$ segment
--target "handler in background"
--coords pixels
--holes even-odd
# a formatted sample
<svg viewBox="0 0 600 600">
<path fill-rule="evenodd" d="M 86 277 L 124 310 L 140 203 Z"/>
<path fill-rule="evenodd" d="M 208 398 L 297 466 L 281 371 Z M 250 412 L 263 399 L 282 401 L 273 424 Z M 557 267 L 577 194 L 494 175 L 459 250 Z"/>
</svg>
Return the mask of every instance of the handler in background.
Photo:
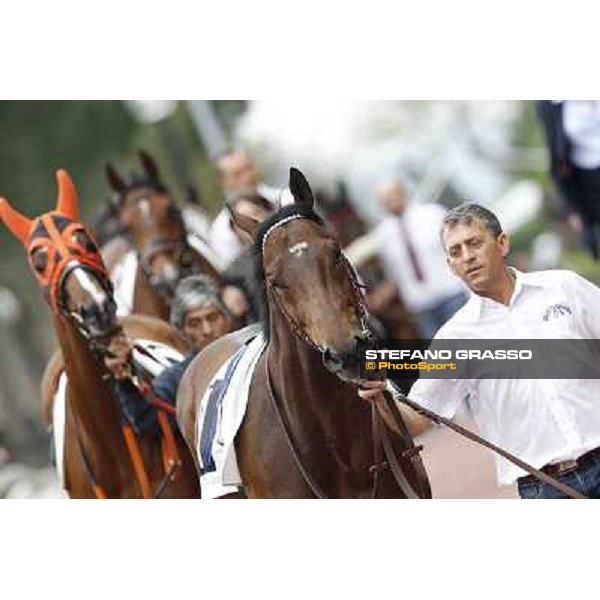
<svg viewBox="0 0 600 600">
<path fill-rule="evenodd" d="M 575 273 L 561 270 L 522 273 L 505 265 L 511 245 L 496 216 L 485 208 L 476 204 L 464 204 L 449 212 L 444 219 L 441 233 L 449 267 L 471 290 L 470 300 L 438 331 L 434 339 L 505 339 L 507 334 L 524 339 L 600 339 L 600 289 Z M 448 418 L 453 417 L 459 406 L 468 396 L 471 409 L 483 437 L 502 447 L 532 465 L 586 495 L 600 498 L 600 380 L 463 380 L 419 379 L 408 394 L 417 403 Z M 503 458 L 496 456 L 497 481 L 503 486 L 517 482 L 521 498 L 560 498 L 565 496 L 552 486 L 537 480 Z M 399 405 L 413 435 L 419 435 L 431 423 L 404 406 Z M 359 394 L 364 399 L 382 403 L 384 382 L 374 381 L 365 383 Z"/>
<path fill-rule="evenodd" d="M 232 331 L 233 318 L 230 312 L 225 305 L 213 280 L 206 275 L 192 275 L 182 280 L 176 288 L 171 313 L 171 324 L 180 332 L 190 345 L 192 351 L 182 361 L 166 368 L 152 383 L 153 390 L 160 399 L 175 405 L 177 390 L 181 379 L 186 369 L 198 353 L 212 342 Z M 115 390 L 123 409 L 137 432 L 149 429 L 157 429 L 156 410 L 141 394 L 131 380 L 130 373 L 131 342 L 124 337 L 125 348 L 117 356 L 105 359 L 106 365 L 115 377 Z"/>
</svg>

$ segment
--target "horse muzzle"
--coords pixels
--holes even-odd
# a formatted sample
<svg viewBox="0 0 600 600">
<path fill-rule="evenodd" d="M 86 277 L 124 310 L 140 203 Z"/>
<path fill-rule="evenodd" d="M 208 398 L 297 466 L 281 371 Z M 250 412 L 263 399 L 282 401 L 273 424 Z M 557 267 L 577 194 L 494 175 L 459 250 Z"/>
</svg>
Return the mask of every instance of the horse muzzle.
<svg viewBox="0 0 600 600">
<path fill-rule="evenodd" d="M 116 304 L 114 300 L 111 296 L 107 296 L 100 302 L 89 303 L 83 306 L 77 311 L 80 323 L 90 338 L 104 338 L 110 336 L 120 328 L 116 313 Z"/>
<path fill-rule="evenodd" d="M 376 348 L 376 341 L 369 330 L 364 330 L 354 337 L 349 351 L 341 352 L 331 347 L 326 347 L 322 352 L 322 356 L 323 364 L 327 370 L 334 374 L 344 381 L 356 381 L 360 379 L 361 368 L 364 358 L 364 350 Z"/>
</svg>

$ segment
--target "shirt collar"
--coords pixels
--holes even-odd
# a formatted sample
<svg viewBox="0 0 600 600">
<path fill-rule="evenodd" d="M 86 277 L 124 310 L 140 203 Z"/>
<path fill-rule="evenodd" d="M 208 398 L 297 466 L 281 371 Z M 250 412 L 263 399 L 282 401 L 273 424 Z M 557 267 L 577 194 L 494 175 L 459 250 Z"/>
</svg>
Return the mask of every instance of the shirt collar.
<svg viewBox="0 0 600 600">
<path fill-rule="evenodd" d="M 529 287 L 543 287 L 536 279 L 534 274 L 522 272 L 513 267 L 507 267 L 515 276 L 515 288 L 509 304 L 506 308 L 510 308 L 514 303 L 517 297 L 521 294 L 523 289 Z M 503 306 L 496 302 L 481 296 L 471 291 L 469 301 L 466 308 L 471 311 L 476 318 L 481 319 L 484 309 L 494 309 Z"/>
</svg>

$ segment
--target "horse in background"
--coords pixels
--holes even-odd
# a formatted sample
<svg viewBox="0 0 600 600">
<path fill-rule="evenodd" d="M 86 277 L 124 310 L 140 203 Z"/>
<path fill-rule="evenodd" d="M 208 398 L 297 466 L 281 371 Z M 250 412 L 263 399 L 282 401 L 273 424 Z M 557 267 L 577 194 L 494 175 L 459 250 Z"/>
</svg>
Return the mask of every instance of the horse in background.
<svg viewBox="0 0 600 600">
<path fill-rule="evenodd" d="M 59 193 L 56 209 L 32 220 L 13 209 L 5 199 L 0 199 L 0 215 L 7 227 L 25 245 L 29 263 L 50 305 L 60 350 L 50 361 L 42 381 L 43 411 L 49 424 L 60 425 L 53 421 L 59 407 L 54 405 L 56 388 L 63 384 L 66 395 L 64 409 L 64 451 L 58 458 L 63 468 L 63 484 L 72 498 L 194 498 L 200 494 L 193 460 L 179 431 L 171 428 L 165 411 L 158 409 L 159 435 L 153 431 L 137 434 L 124 416 L 112 386 L 111 375 L 104 365 L 104 357 L 118 351 L 124 335 L 161 342 L 182 353 L 187 351 L 187 345 L 170 326 L 154 319 L 132 317 L 122 323 L 117 320 L 111 283 L 94 239 L 78 221 L 78 200 L 74 185 L 65 171 L 57 171 Z M 61 375 L 64 369 L 66 381 Z"/>
<path fill-rule="evenodd" d="M 266 310 L 264 329 L 267 345 L 253 372 L 246 413 L 234 440 L 239 470 L 246 495 L 251 498 L 368 498 L 430 497 L 431 493 L 422 464 L 410 437 L 394 437 L 390 443 L 398 457 L 408 487 L 400 487 L 386 462 L 381 460 L 381 423 L 371 407 L 357 396 L 357 385 L 360 380 L 358 345 L 372 342 L 362 295 L 354 270 L 345 259 L 338 243 L 313 209 L 314 199 L 309 183 L 297 169 L 291 169 L 289 186 L 296 203 L 285 207 L 261 224 L 252 218 L 234 213 L 235 224 L 254 239 L 257 266 Z M 241 330 L 216 341 L 198 355 L 184 375 L 178 391 L 178 422 L 192 452 L 198 450 L 200 403 L 214 376 L 224 364 L 248 340 L 249 330 Z"/>
<path fill-rule="evenodd" d="M 130 246 L 135 250 L 118 251 L 118 260 L 111 259 L 111 270 L 120 315 L 132 313 L 143 314 L 168 320 L 170 303 L 177 283 L 187 275 L 203 273 L 219 280 L 218 257 L 199 236 L 188 232 L 179 206 L 171 197 L 166 186 L 162 181 L 155 161 L 146 152 L 139 152 L 144 172 L 140 175 L 133 174 L 129 179 L 124 179 L 110 163 L 106 167 L 106 175 L 109 183 L 114 192 L 113 203 L 123 230 L 127 234 Z"/>
</svg>

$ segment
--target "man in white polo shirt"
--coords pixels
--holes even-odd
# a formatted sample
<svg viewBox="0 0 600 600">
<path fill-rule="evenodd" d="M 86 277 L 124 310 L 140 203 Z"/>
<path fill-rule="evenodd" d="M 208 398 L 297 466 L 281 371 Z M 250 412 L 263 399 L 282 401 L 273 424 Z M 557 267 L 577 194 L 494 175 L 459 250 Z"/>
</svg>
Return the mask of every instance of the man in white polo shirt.
<svg viewBox="0 0 600 600">
<path fill-rule="evenodd" d="M 471 298 L 437 333 L 435 339 L 600 339 L 600 289 L 573 272 L 556 270 L 533 273 L 521 273 L 507 266 L 505 260 L 510 248 L 509 240 L 494 214 L 477 204 L 463 204 L 446 214 L 442 227 L 442 238 L 449 267 L 471 290 Z M 419 379 L 408 394 L 416 402 L 448 418 L 453 417 L 459 406 L 467 397 L 482 436 L 586 495 L 600 497 L 600 380 L 512 379 Z M 523 471 L 501 457 L 496 457 L 497 475 L 500 485 L 517 483 L 521 498 L 564 498 L 558 490 L 529 476 Z M 404 406 L 400 407 L 414 436 L 420 433 L 431 423 Z M 359 392 L 360 397 L 374 401 L 381 401 L 382 382 L 367 382 Z"/>
</svg>

